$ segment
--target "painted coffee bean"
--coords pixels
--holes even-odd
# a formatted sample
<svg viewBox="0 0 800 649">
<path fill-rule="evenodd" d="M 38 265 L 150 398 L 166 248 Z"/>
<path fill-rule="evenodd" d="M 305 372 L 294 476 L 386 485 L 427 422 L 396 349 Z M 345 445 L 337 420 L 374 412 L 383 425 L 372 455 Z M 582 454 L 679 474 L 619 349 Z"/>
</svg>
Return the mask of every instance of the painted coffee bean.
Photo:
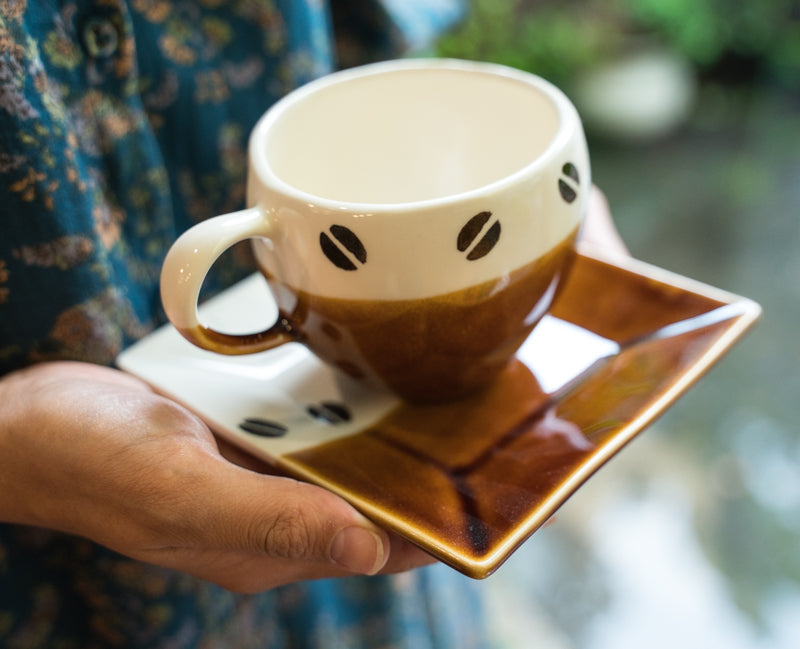
<svg viewBox="0 0 800 649">
<path fill-rule="evenodd" d="M 492 211 L 483 211 L 472 217 L 460 230 L 457 240 L 457 249 L 461 252 L 467 252 L 466 258 L 471 261 L 484 257 L 492 250 L 498 241 L 501 233 L 501 226 L 498 220 L 494 221 L 481 237 L 481 235 L 492 216 Z"/>
<path fill-rule="evenodd" d="M 329 229 L 333 239 L 325 232 L 320 233 L 320 245 L 323 252 L 330 261 L 339 268 L 349 271 L 358 270 L 352 258 L 346 254 L 345 249 L 356 260 L 362 264 L 367 262 L 367 252 L 359 238 L 349 228 L 339 225 L 332 225 Z"/>
<path fill-rule="evenodd" d="M 239 423 L 239 428 L 249 433 L 263 437 L 282 437 L 288 433 L 288 427 L 278 422 L 256 417 L 250 417 Z"/>
<path fill-rule="evenodd" d="M 326 401 L 317 405 L 315 404 L 310 405 L 306 408 L 306 412 L 314 418 L 329 424 L 340 424 L 350 421 L 352 417 L 348 408 L 343 404 L 335 402 Z"/>
<path fill-rule="evenodd" d="M 571 204 L 576 199 L 580 180 L 578 171 L 576 167 L 573 163 L 567 162 L 562 168 L 562 176 L 558 182 L 559 191 L 562 197 L 566 202 Z"/>
</svg>

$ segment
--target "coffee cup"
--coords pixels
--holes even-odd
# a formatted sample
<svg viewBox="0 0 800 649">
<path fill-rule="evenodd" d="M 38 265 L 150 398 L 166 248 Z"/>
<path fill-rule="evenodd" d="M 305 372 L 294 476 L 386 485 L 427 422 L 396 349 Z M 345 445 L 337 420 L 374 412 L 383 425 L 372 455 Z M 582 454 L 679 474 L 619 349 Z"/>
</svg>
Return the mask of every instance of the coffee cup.
<svg viewBox="0 0 800 649">
<path fill-rule="evenodd" d="M 256 124 L 249 140 L 247 208 L 203 221 L 180 236 L 166 256 L 161 275 L 162 300 L 167 316 L 182 335 L 198 347 L 224 354 L 252 354 L 290 342 L 302 343 L 325 362 L 355 380 L 378 385 L 411 402 L 437 402 L 463 398 L 487 385 L 505 366 L 551 304 L 569 270 L 590 190 L 589 157 L 578 113 L 564 94 L 547 81 L 525 72 L 498 65 L 445 59 L 402 59 L 332 73 L 292 92 L 272 106 Z M 204 278 L 218 256 L 242 240 L 251 240 L 255 257 L 278 307 L 278 320 L 249 335 L 218 331 L 199 320 L 197 304 Z"/>
</svg>

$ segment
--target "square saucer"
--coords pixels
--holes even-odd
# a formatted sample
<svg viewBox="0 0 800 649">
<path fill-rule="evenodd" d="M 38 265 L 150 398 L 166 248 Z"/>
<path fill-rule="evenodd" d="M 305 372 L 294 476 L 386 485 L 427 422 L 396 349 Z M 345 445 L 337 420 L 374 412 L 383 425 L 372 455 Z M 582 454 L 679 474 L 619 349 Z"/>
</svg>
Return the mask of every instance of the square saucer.
<svg viewBox="0 0 800 649">
<path fill-rule="evenodd" d="M 346 499 L 381 526 L 393 530 L 471 578 L 483 578 L 491 574 L 589 478 L 692 386 L 758 319 L 761 307 L 749 300 L 632 259 L 607 259 L 583 248 L 551 311 L 536 327 L 505 371 L 491 387 L 473 398 L 443 405 L 413 406 L 340 376 L 297 343 L 249 356 L 223 356 L 199 349 L 184 340 L 170 324 L 161 328 L 121 353 L 116 364 L 198 414 L 215 433 L 288 475 L 323 486 Z M 207 302 L 200 309 L 203 320 L 224 331 L 239 332 L 260 329 L 276 317 L 264 280 L 256 273 Z"/>
</svg>

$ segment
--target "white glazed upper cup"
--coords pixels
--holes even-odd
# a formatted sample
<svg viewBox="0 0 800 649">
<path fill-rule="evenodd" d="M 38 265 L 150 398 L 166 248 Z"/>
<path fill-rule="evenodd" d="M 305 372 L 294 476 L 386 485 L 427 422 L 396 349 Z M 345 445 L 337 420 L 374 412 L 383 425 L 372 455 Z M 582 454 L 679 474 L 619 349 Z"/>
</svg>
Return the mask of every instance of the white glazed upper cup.
<svg viewBox="0 0 800 649">
<path fill-rule="evenodd" d="M 168 318 L 185 337 L 200 347 L 228 354 L 254 353 L 296 339 L 318 351 L 281 293 L 345 300 L 391 302 L 433 298 L 489 282 L 499 291 L 513 273 L 575 236 L 584 216 L 591 185 L 587 146 L 577 111 L 562 92 L 539 77 L 503 66 L 446 59 L 403 59 L 337 72 L 303 86 L 276 103 L 254 127 L 249 146 L 248 209 L 203 221 L 181 236 L 168 253 L 161 274 L 162 299 Z M 227 335 L 200 324 L 196 305 L 204 277 L 217 257 L 235 243 L 252 238 L 257 260 L 269 280 L 281 311 L 279 321 L 265 331 L 247 335 Z M 552 291 L 526 320 L 527 327 L 547 309 Z"/>
</svg>

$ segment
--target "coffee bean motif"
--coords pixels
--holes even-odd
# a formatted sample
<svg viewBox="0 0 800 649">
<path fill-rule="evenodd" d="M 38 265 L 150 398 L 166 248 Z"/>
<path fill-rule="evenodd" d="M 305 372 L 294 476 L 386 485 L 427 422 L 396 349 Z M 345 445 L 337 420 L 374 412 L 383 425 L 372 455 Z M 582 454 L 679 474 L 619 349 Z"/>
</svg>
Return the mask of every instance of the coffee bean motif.
<svg viewBox="0 0 800 649">
<path fill-rule="evenodd" d="M 249 433 L 259 436 L 273 438 L 281 437 L 287 434 L 289 429 L 284 425 L 278 422 L 257 417 L 248 417 L 239 424 L 239 428 Z"/>
<path fill-rule="evenodd" d="M 567 203 L 571 204 L 577 198 L 580 179 L 578 171 L 576 167 L 573 163 L 569 162 L 562 167 L 562 176 L 558 182 L 558 186 L 561 196 Z"/>
<path fill-rule="evenodd" d="M 461 252 L 467 252 L 466 258 L 471 261 L 482 258 L 492 250 L 500 238 L 501 230 L 500 221 L 496 220 L 487 228 L 493 213 L 489 211 L 483 211 L 470 218 L 460 231 L 457 240 L 457 249 Z"/>
<path fill-rule="evenodd" d="M 325 423 L 332 424 L 338 424 L 345 423 L 351 420 L 352 416 L 348 408 L 344 404 L 328 401 L 317 404 L 308 405 L 306 412 L 314 418 Z"/>
<path fill-rule="evenodd" d="M 306 414 L 319 421 L 327 424 L 334 425 L 345 423 L 351 421 L 352 415 L 348 407 L 341 403 L 333 401 L 324 401 L 317 404 L 311 404 L 306 407 Z M 247 417 L 238 424 L 241 430 L 260 437 L 273 438 L 282 437 L 289 433 L 289 426 L 279 422 L 260 417 Z"/>
<path fill-rule="evenodd" d="M 325 232 L 320 233 L 319 240 L 322 251 L 331 262 L 340 269 L 348 271 L 354 271 L 358 268 L 354 262 L 354 259 L 364 265 L 367 260 L 367 253 L 364 246 L 355 233 L 345 226 L 337 225 L 332 225 L 329 229 L 333 239 Z M 346 254 L 345 250 L 350 253 L 351 257 Z"/>
</svg>

